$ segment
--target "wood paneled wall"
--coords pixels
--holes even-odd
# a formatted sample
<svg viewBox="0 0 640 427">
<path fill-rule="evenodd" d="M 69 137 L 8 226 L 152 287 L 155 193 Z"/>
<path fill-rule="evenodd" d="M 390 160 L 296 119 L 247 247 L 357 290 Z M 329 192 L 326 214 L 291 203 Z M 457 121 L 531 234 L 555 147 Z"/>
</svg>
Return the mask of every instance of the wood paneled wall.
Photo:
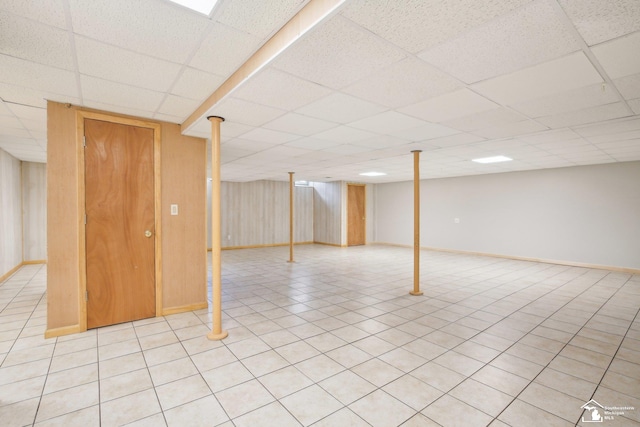
<svg viewBox="0 0 640 427">
<path fill-rule="evenodd" d="M 180 125 L 161 123 L 161 195 L 162 253 L 160 259 L 162 270 L 162 306 L 157 315 L 168 312 L 175 312 L 206 306 L 206 283 L 205 190 L 205 139 L 180 136 Z M 78 110 L 89 111 L 78 107 L 48 101 L 47 213 L 48 269 L 47 298 L 47 334 L 52 336 L 81 331 L 81 312 L 79 308 L 79 292 L 81 288 L 80 265 L 82 259 L 79 238 L 84 212 L 80 205 L 83 173 L 79 168 L 78 159 L 82 149 L 78 142 L 76 117 Z M 169 216 L 171 203 L 179 205 L 179 216 Z"/>
<path fill-rule="evenodd" d="M 221 189 L 221 196 L 222 248 L 265 246 L 285 244 L 289 242 L 289 182 L 275 181 L 254 181 L 252 182 L 222 182 Z M 294 187 L 294 242 L 299 243 L 313 242 L 313 187 Z M 210 209 L 210 193 L 207 203 Z"/>
<path fill-rule="evenodd" d="M 346 229 L 345 225 L 346 211 L 346 184 L 342 182 L 314 182 L 314 198 L 313 233 L 315 242 L 336 245 L 344 245 L 346 242 Z"/>
<path fill-rule="evenodd" d="M 23 257 L 21 207 L 22 203 L 21 198 L 21 162 L 0 148 L 0 269 L 0 277 L 6 276 L 22 263 Z"/>
<path fill-rule="evenodd" d="M 22 162 L 22 194 L 23 212 L 22 216 L 23 230 L 23 261 L 29 262 L 46 260 L 47 237 L 46 234 L 46 205 L 47 201 L 46 192 L 46 164 L 42 163 Z"/>
<path fill-rule="evenodd" d="M 207 307 L 206 268 L 206 208 L 205 204 L 206 192 L 206 149 L 205 140 L 181 135 L 179 125 L 162 124 L 162 245 L 163 255 L 162 272 L 163 288 L 163 312 L 168 313 Z M 171 216 L 170 204 L 178 204 L 178 215 Z"/>
</svg>

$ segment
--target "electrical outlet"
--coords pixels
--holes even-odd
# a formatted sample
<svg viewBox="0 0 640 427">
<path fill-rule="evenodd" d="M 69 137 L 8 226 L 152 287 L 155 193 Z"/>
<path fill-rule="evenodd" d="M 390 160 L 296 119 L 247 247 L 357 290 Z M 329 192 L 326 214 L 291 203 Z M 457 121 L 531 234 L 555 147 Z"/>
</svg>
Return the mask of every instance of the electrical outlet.
<svg viewBox="0 0 640 427">
<path fill-rule="evenodd" d="M 171 215 L 173 216 L 178 215 L 178 205 L 176 204 L 171 204 Z"/>
</svg>

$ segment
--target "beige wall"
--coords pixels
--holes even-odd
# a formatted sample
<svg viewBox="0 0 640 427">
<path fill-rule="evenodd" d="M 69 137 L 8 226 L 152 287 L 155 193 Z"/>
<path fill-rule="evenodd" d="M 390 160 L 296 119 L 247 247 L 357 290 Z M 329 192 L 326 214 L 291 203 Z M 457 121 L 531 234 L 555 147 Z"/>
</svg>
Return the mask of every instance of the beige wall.
<svg viewBox="0 0 640 427">
<path fill-rule="evenodd" d="M 161 234 L 161 256 L 162 310 L 173 312 L 206 306 L 206 243 L 204 230 L 205 224 L 205 139 L 181 137 L 178 125 L 162 123 L 160 147 L 161 151 L 161 205 L 160 212 Z M 47 221 L 48 261 L 47 305 L 47 335 L 51 336 L 80 331 L 84 316 L 83 303 L 79 298 L 84 279 L 82 275 L 82 241 L 84 212 L 81 208 L 83 171 L 79 169 L 79 154 L 82 150 L 77 135 L 77 111 L 89 111 L 76 107 L 48 101 Z M 179 216 L 168 215 L 172 203 L 179 204 Z"/>
<path fill-rule="evenodd" d="M 248 182 L 221 182 L 221 235 L 223 248 L 258 246 L 283 245 L 289 243 L 289 183 L 282 181 L 263 181 Z M 305 243 L 313 241 L 313 187 L 294 187 L 294 243 Z M 210 194 L 208 194 L 208 205 L 210 210 Z"/>
<path fill-rule="evenodd" d="M 22 217 L 23 225 L 23 260 L 26 262 L 32 262 L 45 261 L 47 244 L 46 233 L 46 164 L 42 163 L 22 162 L 22 187 L 23 213 Z"/>
<path fill-rule="evenodd" d="M 22 263 L 23 259 L 22 230 L 21 209 L 21 162 L 0 148 L 0 269 L 0 278 L 6 276 Z"/>
</svg>

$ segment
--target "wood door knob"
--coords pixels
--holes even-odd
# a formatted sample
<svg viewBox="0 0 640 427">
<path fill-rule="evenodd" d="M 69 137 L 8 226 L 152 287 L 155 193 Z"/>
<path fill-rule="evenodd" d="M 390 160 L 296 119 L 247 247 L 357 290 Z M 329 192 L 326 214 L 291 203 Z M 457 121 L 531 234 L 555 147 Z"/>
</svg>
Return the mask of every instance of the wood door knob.
<svg viewBox="0 0 640 427">
<path fill-rule="evenodd" d="M 150 230 L 146 230 L 144 234 L 147 238 L 150 238 L 152 236 L 152 232 Z"/>
</svg>

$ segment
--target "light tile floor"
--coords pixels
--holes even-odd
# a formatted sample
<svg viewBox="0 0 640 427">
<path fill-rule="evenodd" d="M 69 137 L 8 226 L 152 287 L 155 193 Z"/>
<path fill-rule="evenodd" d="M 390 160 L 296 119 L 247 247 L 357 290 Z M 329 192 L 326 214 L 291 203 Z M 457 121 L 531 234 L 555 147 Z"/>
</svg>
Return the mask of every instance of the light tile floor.
<svg viewBox="0 0 640 427">
<path fill-rule="evenodd" d="M 25 266 L 0 285 L 0 425 L 5 426 L 278 426 L 525 426 L 584 426 L 582 406 L 591 399 L 610 407 L 631 407 L 602 425 L 640 426 L 640 276 L 592 269 L 427 251 L 422 253 L 422 297 L 407 295 L 412 286 L 412 250 L 404 248 L 377 246 L 342 248 L 310 245 L 296 247 L 296 263 L 287 263 L 288 247 L 223 252 L 223 325 L 230 337 L 219 343 L 206 340 L 210 316 L 206 310 L 138 321 L 48 340 L 43 339 L 46 320 L 46 266 Z"/>
</svg>

